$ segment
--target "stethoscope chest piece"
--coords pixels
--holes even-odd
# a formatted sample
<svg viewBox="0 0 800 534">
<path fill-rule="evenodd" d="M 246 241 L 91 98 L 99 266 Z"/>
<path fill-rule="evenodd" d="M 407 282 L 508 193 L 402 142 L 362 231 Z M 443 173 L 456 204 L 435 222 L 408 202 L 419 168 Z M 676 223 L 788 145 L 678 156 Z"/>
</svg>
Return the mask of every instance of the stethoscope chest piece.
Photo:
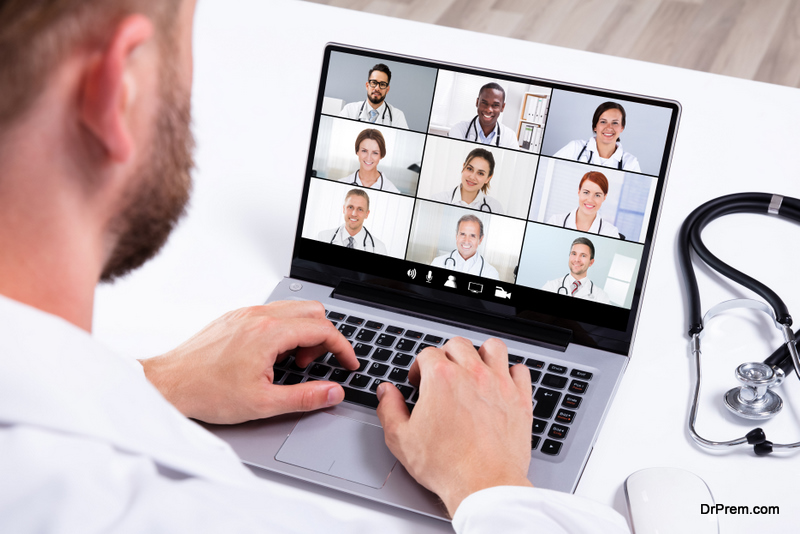
<svg viewBox="0 0 800 534">
<path fill-rule="evenodd" d="M 782 398 L 770 389 L 782 383 L 782 371 L 777 372 L 770 366 L 760 362 L 742 363 L 736 370 L 736 377 L 743 385 L 729 390 L 724 397 L 725 406 L 738 416 L 753 420 L 765 420 L 771 418 L 781 411 L 783 404 Z"/>
</svg>

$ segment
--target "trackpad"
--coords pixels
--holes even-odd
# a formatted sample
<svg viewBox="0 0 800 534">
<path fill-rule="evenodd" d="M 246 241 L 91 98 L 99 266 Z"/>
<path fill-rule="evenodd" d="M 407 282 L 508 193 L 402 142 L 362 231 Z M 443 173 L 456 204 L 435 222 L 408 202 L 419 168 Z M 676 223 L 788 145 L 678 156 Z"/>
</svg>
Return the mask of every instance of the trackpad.
<svg viewBox="0 0 800 534">
<path fill-rule="evenodd" d="M 275 456 L 278 461 L 326 474 L 378 489 L 382 488 L 397 460 L 386 447 L 382 428 L 375 425 L 323 412 L 317 412 L 303 416 Z"/>
</svg>

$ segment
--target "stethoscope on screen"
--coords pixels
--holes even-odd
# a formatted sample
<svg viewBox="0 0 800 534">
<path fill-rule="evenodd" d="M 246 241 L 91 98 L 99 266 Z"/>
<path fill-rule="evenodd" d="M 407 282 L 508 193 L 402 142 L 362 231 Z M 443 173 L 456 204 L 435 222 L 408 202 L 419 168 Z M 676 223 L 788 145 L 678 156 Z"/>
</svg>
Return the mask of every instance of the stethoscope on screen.
<svg viewBox="0 0 800 534">
<path fill-rule="evenodd" d="M 478 142 L 479 138 L 477 127 L 478 114 L 472 120 L 469 125 L 466 132 L 464 139 L 469 141 L 469 135 L 471 128 L 475 133 L 475 141 Z M 495 130 L 496 134 L 495 146 L 499 147 L 500 139 L 500 131 L 499 124 L 496 124 Z"/>
<path fill-rule="evenodd" d="M 486 201 L 486 197 L 484 196 L 481 206 L 480 206 L 479 210 L 483 212 L 485 211 L 489 213 L 493 213 L 492 212 L 491 208 Z M 456 187 L 453 192 L 452 197 L 453 198 L 455 198 L 460 186 L 456 186 Z M 486 208 L 484 211 L 484 207 Z"/>
<path fill-rule="evenodd" d="M 357 170 L 354 175 L 354 179 L 350 185 L 359 186 L 358 182 L 357 184 L 359 170 Z M 384 183 L 384 179 L 382 173 L 379 171 L 380 187 L 376 189 L 383 191 L 382 190 L 382 188 Z"/>
<path fill-rule="evenodd" d="M 575 161 L 579 161 L 583 154 L 587 151 L 588 145 L 589 140 L 587 140 L 584 146 L 577 157 Z M 593 156 L 593 151 L 589 150 L 588 153 L 587 163 L 590 163 Z M 621 158 L 618 164 L 618 169 L 621 170 L 623 169 L 623 163 Z"/>
<path fill-rule="evenodd" d="M 571 212 L 566 215 L 562 224 L 562 228 L 567 228 L 567 224 L 570 216 L 574 212 Z M 601 218 L 600 217 L 598 229 L 596 233 L 599 235 L 600 234 L 602 229 L 603 219 Z"/>
<path fill-rule="evenodd" d="M 456 261 L 453 257 L 453 254 L 457 252 L 455 248 L 445 260 L 444 262 L 444 266 L 447 267 L 448 263 L 448 261 L 451 261 L 454 269 L 456 268 Z M 484 268 L 484 263 L 485 265 L 484 259 L 482 255 L 478 255 L 480 256 L 481 263 L 481 267 L 479 271 L 478 276 L 482 276 L 482 272 Z"/>
<path fill-rule="evenodd" d="M 389 125 L 391 126 L 393 122 L 393 117 L 390 106 L 386 102 L 386 106 L 383 113 L 381 117 L 381 122 L 385 125 L 385 121 L 386 113 L 389 112 Z M 360 108 L 358 116 L 360 117 L 364 110 L 366 105 L 367 100 L 364 100 Z"/>
<path fill-rule="evenodd" d="M 369 239 L 371 242 L 372 251 L 375 252 L 375 242 L 368 229 L 364 227 L 363 229 L 365 234 L 363 242 L 363 247 L 365 251 L 367 248 L 367 240 Z M 336 238 L 341 227 L 338 227 L 334 233 L 329 243 L 333 245 Z"/>
<path fill-rule="evenodd" d="M 800 447 L 800 442 L 781 444 L 769 442 L 761 428 L 754 429 L 741 438 L 725 441 L 713 441 L 701 437 L 695 429 L 701 380 L 700 339 L 706 323 L 721 312 L 735 308 L 748 308 L 763 311 L 769 315 L 783 335 L 785 343 L 763 362 L 744 363 L 736 369 L 736 377 L 743 385 L 729 390 L 724 397 L 725 406 L 734 413 L 748 419 L 761 420 L 771 418 L 781 410 L 783 402 L 771 389 L 779 385 L 793 369 L 800 379 L 800 362 L 795 339 L 800 333 L 791 331 L 792 319 L 785 304 L 777 294 L 763 284 L 723 262 L 710 252 L 701 240 L 701 232 L 708 223 L 722 216 L 734 213 L 749 213 L 777 215 L 800 223 L 800 199 L 762 193 L 742 193 L 724 196 L 705 203 L 693 211 L 684 222 L 679 233 L 679 256 L 688 295 L 690 347 L 694 357 L 697 376 L 688 423 L 690 434 L 699 445 L 711 449 L 721 449 L 746 444 L 752 445 L 756 455 L 765 456 L 777 449 L 794 449 Z M 767 303 L 750 299 L 739 299 L 723 302 L 713 307 L 702 317 L 698 284 L 692 264 L 692 250 L 709 266 L 720 274 L 760 295 Z"/>
<path fill-rule="evenodd" d="M 561 287 L 558 288 L 557 293 L 557 294 L 561 294 L 561 290 L 563 289 L 564 291 L 563 295 L 570 295 L 569 291 L 565 285 L 566 280 L 569 275 L 569 274 L 565 275 L 562 281 Z M 590 291 L 589 295 L 593 295 L 593 283 L 594 282 L 590 281 Z"/>
</svg>

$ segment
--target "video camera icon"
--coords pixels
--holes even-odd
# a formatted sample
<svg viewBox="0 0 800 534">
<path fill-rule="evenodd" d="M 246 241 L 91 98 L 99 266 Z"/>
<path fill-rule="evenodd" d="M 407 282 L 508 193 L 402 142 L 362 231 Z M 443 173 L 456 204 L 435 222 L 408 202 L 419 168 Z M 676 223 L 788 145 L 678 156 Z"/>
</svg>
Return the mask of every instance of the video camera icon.
<svg viewBox="0 0 800 534">
<path fill-rule="evenodd" d="M 511 299 L 511 292 L 507 292 L 505 289 L 500 286 L 496 286 L 495 295 L 495 297 L 507 299 Z"/>
</svg>

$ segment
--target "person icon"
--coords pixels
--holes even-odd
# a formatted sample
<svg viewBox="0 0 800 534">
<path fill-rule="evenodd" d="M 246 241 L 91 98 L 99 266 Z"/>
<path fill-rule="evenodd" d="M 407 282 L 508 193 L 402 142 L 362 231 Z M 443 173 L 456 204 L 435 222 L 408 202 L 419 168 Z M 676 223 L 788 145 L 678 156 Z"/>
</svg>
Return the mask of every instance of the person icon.
<svg viewBox="0 0 800 534">
<path fill-rule="evenodd" d="M 362 189 L 352 189 L 347 193 L 343 207 L 344 223 L 338 227 L 320 232 L 318 236 L 318 240 L 352 249 L 383 254 L 387 253 L 385 245 L 363 226 L 370 213 L 369 206 L 369 195 Z"/>
<path fill-rule="evenodd" d="M 359 170 L 338 181 L 349 183 L 355 186 L 360 186 L 395 193 L 400 193 L 399 189 L 378 169 L 378 164 L 387 154 L 385 139 L 379 130 L 368 128 L 359 133 L 355 142 L 355 153 L 359 162 Z"/>
<path fill-rule="evenodd" d="M 447 287 L 451 288 L 456 289 L 457 287 L 455 276 L 451 275 L 449 275 L 446 282 L 445 282 L 444 286 Z"/>
<path fill-rule="evenodd" d="M 458 220 L 456 238 L 456 249 L 447 254 L 436 257 L 431 263 L 432 266 L 441 267 L 491 279 L 499 280 L 499 273 L 492 265 L 488 263 L 482 255 L 478 253 L 478 248 L 484 239 L 484 229 L 483 222 L 476 215 L 464 215 Z"/>
<path fill-rule="evenodd" d="M 463 121 L 456 124 L 450 129 L 448 136 L 452 138 L 461 139 L 499 147 L 519 149 L 519 144 L 514 130 L 502 124 L 498 120 L 505 107 L 505 91 L 499 84 L 492 82 L 481 87 L 476 103 L 477 115 L 469 121 Z"/>
<path fill-rule="evenodd" d="M 349 103 L 342 108 L 339 116 L 370 123 L 407 129 L 408 127 L 404 113 L 399 109 L 391 105 L 385 100 L 390 90 L 391 72 L 388 66 L 379 62 L 370 69 L 365 87 L 367 95 L 365 100 Z"/>
<path fill-rule="evenodd" d="M 562 277 L 547 282 L 542 288 L 543 290 L 557 293 L 563 295 L 604 303 L 610 303 L 610 298 L 604 290 L 592 282 L 587 275 L 590 267 L 595 263 L 595 247 L 589 239 L 582 237 L 574 239 L 571 248 L 568 263 L 569 272 Z"/>
</svg>

